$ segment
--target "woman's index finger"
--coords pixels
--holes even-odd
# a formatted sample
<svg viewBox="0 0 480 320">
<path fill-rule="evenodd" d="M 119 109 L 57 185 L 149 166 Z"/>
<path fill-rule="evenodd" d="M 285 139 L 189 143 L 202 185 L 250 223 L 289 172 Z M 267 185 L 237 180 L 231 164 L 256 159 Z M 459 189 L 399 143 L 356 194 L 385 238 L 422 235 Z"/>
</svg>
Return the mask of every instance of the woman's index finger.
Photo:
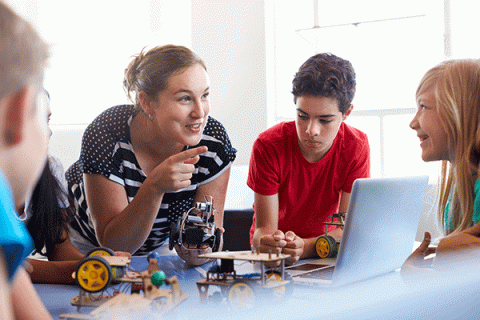
<svg viewBox="0 0 480 320">
<path fill-rule="evenodd" d="M 199 147 L 198 147 L 186 150 L 179 153 L 174 156 L 176 161 L 181 162 L 188 160 L 196 156 L 204 153 L 208 151 L 208 148 L 205 146 L 201 146 Z"/>
</svg>

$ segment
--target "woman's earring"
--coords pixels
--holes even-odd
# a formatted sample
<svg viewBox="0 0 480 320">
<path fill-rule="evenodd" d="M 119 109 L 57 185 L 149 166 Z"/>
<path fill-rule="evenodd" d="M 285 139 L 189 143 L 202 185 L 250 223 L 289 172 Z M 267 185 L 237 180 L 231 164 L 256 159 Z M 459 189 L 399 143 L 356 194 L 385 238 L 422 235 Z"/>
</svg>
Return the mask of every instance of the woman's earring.
<svg viewBox="0 0 480 320">
<path fill-rule="evenodd" d="M 152 114 L 148 114 L 148 117 L 150 121 L 153 121 L 154 118 Z"/>
</svg>

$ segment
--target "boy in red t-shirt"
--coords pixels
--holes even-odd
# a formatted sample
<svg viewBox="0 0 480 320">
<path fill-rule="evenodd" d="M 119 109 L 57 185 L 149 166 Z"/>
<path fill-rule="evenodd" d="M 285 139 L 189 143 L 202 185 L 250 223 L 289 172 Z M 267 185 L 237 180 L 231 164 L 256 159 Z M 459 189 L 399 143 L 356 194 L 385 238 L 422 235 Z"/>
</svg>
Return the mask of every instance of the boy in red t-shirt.
<svg viewBox="0 0 480 320">
<path fill-rule="evenodd" d="M 352 102 L 355 92 L 355 72 L 350 62 L 328 53 L 322 53 L 309 58 L 300 68 L 293 81 L 293 92 L 297 113 L 296 121 L 280 123 L 260 134 L 254 144 L 251 156 L 247 184 L 255 193 L 255 215 L 251 230 L 251 245 L 263 252 L 281 252 L 291 255 L 286 264 L 292 264 L 302 258 L 316 257 L 315 240 L 326 231 L 323 222 L 329 221 L 332 214 L 347 211 L 351 191 L 354 180 L 370 176 L 370 151 L 366 134 L 344 123 L 353 108 Z M 329 234 L 335 237 L 341 237 L 342 229 L 329 230 Z"/>
</svg>

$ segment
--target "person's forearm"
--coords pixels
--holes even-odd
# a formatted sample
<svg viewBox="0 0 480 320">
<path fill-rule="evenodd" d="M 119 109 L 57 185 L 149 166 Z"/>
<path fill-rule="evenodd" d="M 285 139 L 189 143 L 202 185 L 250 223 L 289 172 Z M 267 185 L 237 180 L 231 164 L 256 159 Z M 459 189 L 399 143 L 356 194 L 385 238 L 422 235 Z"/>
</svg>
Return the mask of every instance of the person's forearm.
<svg viewBox="0 0 480 320">
<path fill-rule="evenodd" d="M 252 246 L 257 249 L 260 247 L 260 241 L 263 236 L 267 235 L 271 235 L 277 230 L 268 230 L 272 228 L 264 227 L 266 228 L 256 228 L 254 232 L 254 234 L 252 238 Z"/>
<path fill-rule="evenodd" d="M 8 269 L 2 247 L 0 245 L 0 312 L 2 319 L 9 320 L 14 319 L 13 310 L 13 305 L 11 299 L 11 294 L 10 287 L 8 281 L 9 281 L 8 276 Z"/>
<path fill-rule="evenodd" d="M 30 277 L 33 283 L 75 283 L 72 275 L 75 271 L 78 265 L 79 261 L 50 261 L 33 259 L 27 260 L 34 270 L 30 273 Z"/>
<path fill-rule="evenodd" d="M 62 243 L 56 244 L 52 253 L 48 258 L 48 260 L 53 261 L 77 261 L 82 259 L 86 256 L 78 250 L 71 242 L 68 233 L 64 231 L 63 237 L 66 239 Z"/>
<path fill-rule="evenodd" d="M 480 238 L 468 233 L 464 232 L 460 232 L 460 233 L 448 236 L 440 240 L 440 241 L 437 247 L 437 256 L 440 255 L 454 253 L 475 249 L 480 249 Z"/>
<path fill-rule="evenodd" d="M 318 258 L 318 256 L 316 252 L 315 244 L 318 237 L 314 238 L 310 238 L 306 239 L 304 237 L 304 249 L 303 254 L 302 254 L 300 259 L 317 258 Z"/>
<path fill-rule="evenodd" d="M 13 281 L 12 290 L 12 299 L 13 307 L 16 319 L 33 320 L 51 320 L 52 318 L 43 304 L 31 282 L 26 272 L 23 268 L 19 268 Z"/>
<path fill-rule="evenodd" d="M 336 239 L 341 239 L 343 234 L 343 226 L 341 227 L 335 227 L 337 228 L 333 230 L 329 232 L 328 231 L 328 236 L 329 235 Z"/>
<path fill-rule="evenodd" d="M 101 245 L 116 251 L 124 251 L 133 253 L 141 247 L 146 240 L 150 232 L 157 217 L 158 213 L 163 197 L 163 193 L 159 194 L 157 191 L 150 187 L 146 179 L 144 183 L 140 188 L 131 203 L 119 214 L 108 223 L 104 230 L 103 234 L 96 234 Z"/>
</svg>

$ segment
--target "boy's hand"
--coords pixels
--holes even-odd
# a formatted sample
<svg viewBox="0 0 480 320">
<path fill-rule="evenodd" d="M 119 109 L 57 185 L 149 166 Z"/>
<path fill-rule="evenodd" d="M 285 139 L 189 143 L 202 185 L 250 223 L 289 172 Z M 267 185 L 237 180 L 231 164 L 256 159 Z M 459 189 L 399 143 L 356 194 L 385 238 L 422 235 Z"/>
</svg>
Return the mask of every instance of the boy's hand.
<svg viewBox="0 0 480 320">
<path fill-rule="evenodd" d="M 260 244 L 259 248 L 257 248 L 260 252 L 265 253 L 270 253 L 274 254 L 281 253 L 283 248 L 287 243 L 285 239 L 285 236 L 281 230 L 277 230 L 274 234 L 270 234 L 262 236 L 260 240 Z M 266 267 L 274 267 L 279 265 L 281 263 L 278 261 L 276 262 L 266 263 Z"/>
<path fill-rule="evenodd" d="M 304 240 L 296 235 L 293 231 L 289 231 L 284 234 L 281 230 L 277 230 L 273 235 L 267 235 L 263 236 L 260 240 L 260 246 L 259 251 L 267 253 L 270 252 L 273 254 L 280 253 L 287 254 L 292 256 L 286 259 L 286 264 L 291 265 L 297 262 L 300 258 L 303 253 L 304 249 Z"/>
<path fill-rule="evenodd" d="M 293 231 L 289 231 L 285 233 L 285 238 L 286 244 L 282 251 L 283 254 L 287 254 L 292 256 L 286 259 L 286 264 L 291 265 L 292 265 L 298 261 L 302 255 L 304 250 L 304 246 L 305 244 L 303 239 L 295 234 Z"/>
<path fill-rule="evenodd" d="M 287 244 L 284 233 L 280 230 L 277 230 L 274 234 L 270 235 L 265 235 L 261 237 L 260 242 L 260 247 L 258 248 L 260 252 L 268 253 L 270 252 L 273 254 L 280 253 L 282 252 L 282 248 Z"/>
</svg>

